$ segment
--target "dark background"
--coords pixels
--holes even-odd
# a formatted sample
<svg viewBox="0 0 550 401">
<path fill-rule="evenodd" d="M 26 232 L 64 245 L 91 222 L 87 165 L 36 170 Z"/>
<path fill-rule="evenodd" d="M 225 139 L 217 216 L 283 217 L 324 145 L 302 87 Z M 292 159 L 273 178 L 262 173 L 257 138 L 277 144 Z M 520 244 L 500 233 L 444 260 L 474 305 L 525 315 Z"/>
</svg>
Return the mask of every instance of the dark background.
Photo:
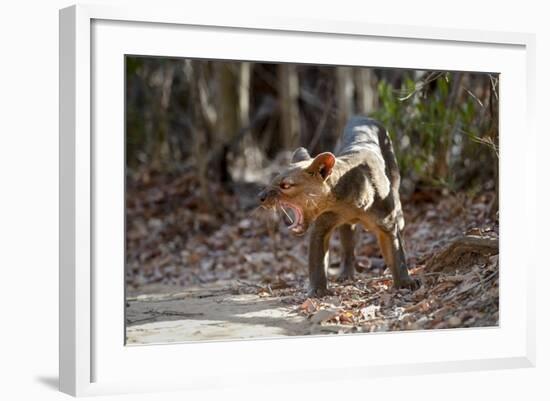
<svg viewBox="0 0 550 401">
<path fill-rule="evenodd" d="M 128 174 L 131 179 L 150 173 L 176 174 L 187 169 L 195 169 L 205 187 L 205 180 L 225 183 L 262 180 L 261 170 L 269 165 L 282 152 L 305 146 L 313 156 L 321 151 L 333 150 L 350 115 L 363 114 L 380 120 L 390 131 L 403 178 L 403 193 L 408 196 L 421 186 L 456 191 L 494 190 L 497 184 L 498 148 L 498 74 L 403 70 L 371 68 L 176 59 L 143 57 L 126 57 L 127 90 L 127 158 Z"/>
</svg>

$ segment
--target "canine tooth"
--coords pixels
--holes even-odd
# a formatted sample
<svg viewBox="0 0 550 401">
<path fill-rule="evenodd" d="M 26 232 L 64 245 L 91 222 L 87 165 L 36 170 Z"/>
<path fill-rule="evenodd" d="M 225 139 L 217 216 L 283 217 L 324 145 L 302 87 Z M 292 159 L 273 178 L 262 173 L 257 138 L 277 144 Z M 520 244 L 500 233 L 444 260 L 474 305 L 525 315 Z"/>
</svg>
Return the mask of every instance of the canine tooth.
<svg viewBox="0 0 550 401">
<path fill-rule="evenodd" d="M 294 221 L 293 220 L 285 209 L 285 208 L 281 206 L 281 208 L 285 214 L 291 222 L 291 224 L 294 224 Z"/>
</svg>

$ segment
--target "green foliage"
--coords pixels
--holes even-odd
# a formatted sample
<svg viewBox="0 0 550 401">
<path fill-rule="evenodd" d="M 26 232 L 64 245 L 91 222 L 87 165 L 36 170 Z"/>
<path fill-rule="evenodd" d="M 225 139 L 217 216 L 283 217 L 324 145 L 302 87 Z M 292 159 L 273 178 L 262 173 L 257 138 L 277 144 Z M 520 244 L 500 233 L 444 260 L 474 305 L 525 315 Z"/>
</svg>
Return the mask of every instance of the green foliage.
<svg viewBox="0 0 550 401">
<path fill-rule="evenodd" d="M 427 78 L 423 81 L 415 82 L 409 73 L 402 79 L 400 87 L 395 88 L 387 80 L 380 80 L 378 88 L 380 108 L 372 115 L 387 127 L 391 135 L 400 168 L 404 175 L 428 184 L 453 188 L 463 184 L 459 174 L 465 166 L 479 161 L 487 159 L 491 159 L 490 149 L 471 140 L 472 137 L 478 138 L 486 135 L 490 121 L 485 105 L 471 93 L 467 92 L 459 81 L 457 90 L 453 92 L 453 84 L 459 75 L 455 73 L 437 73 L 434 78 Z M 446 162 L 449 170 L 442 176 L 437 176 L 437 162 Z"/>
<path fill-rule="evenodd" d="M 334 67 L 303 65 L 298 68 L 299 95 L 297 102 L 300 145 L 312 147 L 311 152 L 333 149 L 347 117 L 367 110 L 388 129 L 392 138 L 402 177 L 414 186 L 418 183 L 455 189 L 482 187 L 489 189 L 496 187 L 498 140 L 498 77 L 487 74 L 386 69 L 371 69 L 368 80 L 350 72 L 346 79 L 353 91 L 344 100 L 336 88 L 343 87 L 343 79 Z M 245 145 L 259 152 L 269 160 L 289 147 L 281 138 L 282 122 L 287 121 L 279 107 L 283 102 L 279 83 L 285 80 L 274 63 L 253 63 L 246 75 L 234 62 L 228 62 L 236 71 L 225 75 L 222 61 L 187 60 L 153 57 L 127 56 L 126 61 L 126 159 L 129 169 L 141 168 L 179 170 L 200 160 L 208 160 L 210 169 L 223 170 L 231 163 L 237 164 Z M 230 137 L 244 127 L 251 126 L 231 140 L 231 150 L 216 151 L 220 144 L 227 144 Z M 237 79 L 243 79 L 245 90 L 237 93 L 233 88 L 241 87 Z M 239 113 L 242 99 L 246 115 Z M 368 107 L 363 99 L 369 99 Z"/>
</svg>

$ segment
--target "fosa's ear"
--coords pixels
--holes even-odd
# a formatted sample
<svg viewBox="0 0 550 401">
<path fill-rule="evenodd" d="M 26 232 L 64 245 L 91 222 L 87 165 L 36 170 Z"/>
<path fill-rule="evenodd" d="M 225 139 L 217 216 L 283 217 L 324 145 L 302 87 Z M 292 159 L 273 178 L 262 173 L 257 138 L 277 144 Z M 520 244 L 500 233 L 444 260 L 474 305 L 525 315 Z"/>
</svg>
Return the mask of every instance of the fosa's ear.
<svg viewBox="0 0 550 401">
<path fill-rule="evenodd" d="M 303 147 L 298 147 L 294 152 L 292 156 L 291 163 L 296 163 L 302 161 L 310 160 L 311 158 L 307 150 Z"/>
<path fill-rule="evenodd" d="M 308 168 L 308 172 L 315 174 L 319 174 L 324 180 L 330 175 L 335 164 L 336 160 L 335 156 L 330 152 L 325 152 L 316 156 Z"/>
</svg>

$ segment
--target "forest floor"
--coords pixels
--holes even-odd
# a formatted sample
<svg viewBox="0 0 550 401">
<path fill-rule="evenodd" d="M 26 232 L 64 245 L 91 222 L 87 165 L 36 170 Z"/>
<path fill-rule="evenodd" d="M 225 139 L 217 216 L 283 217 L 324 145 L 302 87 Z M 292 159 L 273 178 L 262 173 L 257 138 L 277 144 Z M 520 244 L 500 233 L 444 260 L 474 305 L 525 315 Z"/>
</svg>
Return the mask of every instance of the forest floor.
<svg viewBox="0 0 550 401">
<path fill-rule="evenodd" d="M 176 177 L 144 174 L 128 182 L 127 199 L 126 335 L 128 344 L 139 344 L 320 334 L 499 326 L 498 219 L 491 213 L 493 198 L 492 193 L 470 194 L 446 194 L 433 190 L 418 191 L 403 201 L 406 223 L 404 234 L 410 272 L 423 282 L 418 290 L 395 290 L 373 235 L 361 229 L 357 230 L 356 262 L 356 279 L 348 282 L 336 282 L 340 257 L 338 234 L 331 239 L 329 286 L 332 295 L 319 299 L 307 298 L 307 238 L 296 238 L 287 231 L 282 218 L 256 209 L 258 187 L 251 184 L 237 184 L 229 191 L 213 184 L 210 189 L 211 206 L 200 197 L 199 184 L 194 173 L 184 173 Z"/>
</svg>

